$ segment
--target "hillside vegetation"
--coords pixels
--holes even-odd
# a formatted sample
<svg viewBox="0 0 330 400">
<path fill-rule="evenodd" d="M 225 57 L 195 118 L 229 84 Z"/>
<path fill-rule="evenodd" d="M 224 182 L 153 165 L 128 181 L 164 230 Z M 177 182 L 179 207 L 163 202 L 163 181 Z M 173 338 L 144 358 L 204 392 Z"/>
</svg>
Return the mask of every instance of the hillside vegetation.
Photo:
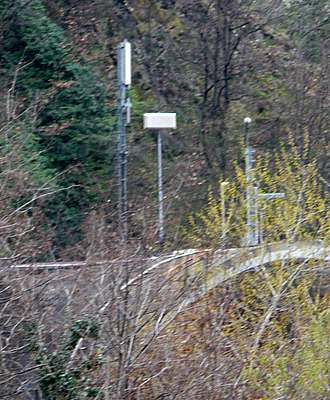
<svg viewBox="0 0 330 400">
<path fill-rule="evenodd" d="M 246 244 L 246 193 L 244 117 L 251 117 L 251 144 L 255 150 L 254 187 L 261 194 L 283 191 L 285 198 L 258 201 L 258 230 L 261 243 L 316 243 L 328 248 L 330 235 L 330 201 L 329 1 L 322 0 L 0 0 L 0 398 L 60 400 L 89 399 L 169 399 L 324 400 L 330 397 L 330 373 L 329 262 L 326 258 L 278 261 L 238 275 L 207 291 L 208 282 L 218 265 L 211 264 L 214 250 L 224 255 Z M 128 239 L 124 243 L 119 235 L 117 149 L 117 46 L 124 38 L 132 43 L 132 122 L 127 128 L 128 156 Z M 158 244 L 157 219 L 156 133 L 142 130 L 144 112 L 177 112 L 177 130 L 163 133 L 163 161 L 165 213 L 165 246 Z M 86 260 L 86 267 L 55 271 L 30 267 L 34 262 Z M 201 286 L 205 295 L 183 308 L 179 305 Z M 189 247 L 203 257 L 185 257 L 174 251 Z M 166 261 L 160 255 L 173 254 Z"/>
<path fill-rule="evenodd" d="M 90 243 L 101 240 L 90 236 L 102 229 L 102 240 L 115 251 L 117 234 L 116 113 L 117 82 L 116 75 L 116 47 L 123 38 L 129 39 L 133 47 L 133 82 L 131 92 L 133 103 L 133 122 L 128 131 L 129 215 L 130 239 L 144 250 L 150 250 L 155 242 L 156 170 L 155 136 L 142 130 L 142 113 L 149 111 L 173 111 L 178 113 L 178 130 L 165 134 L 164 159 L 167 238 L 177 249 L 182 241 L 181 226 L 186 225 L 188 216 L 205 205 L 209 191 L 217 192 L 219 179 L 233 177 L 236 163 L 243 164 L 243 118 L 248 114 L 253 120 L 253 143 L 260 158 L 292 140 L 302 152 L 304 139 L 308 137 L 309 147 L 304 156 L 304 163 L 315 162 L 326 189 L 329 181 L 329 98 L 328 31 L 327 2 L 322 0 L 310 2 L 236 1 L 201 2 L 195 1 L 80 1 L 2 0 L 1 5 L 1 122 L 5 203 L 9 202 L 13 211 L 19 207 L 20 220 L 29 220 L 28 236 L 31 248 L 27 253 L 21 251 L 21 257 L 42 259 L 86 257 L 91 252 L 96 253 L 102 249 L 90 249 Z M 270 170 L 274 160 L 269 158 Z"/>
</svg>

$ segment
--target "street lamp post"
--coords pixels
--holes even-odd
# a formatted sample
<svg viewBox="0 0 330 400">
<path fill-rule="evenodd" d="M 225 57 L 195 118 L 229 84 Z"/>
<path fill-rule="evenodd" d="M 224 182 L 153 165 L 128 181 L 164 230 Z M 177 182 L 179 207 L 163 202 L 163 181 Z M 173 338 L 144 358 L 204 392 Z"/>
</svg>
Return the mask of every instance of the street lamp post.
<svg viewBox="0 0 330 400">
<path fill-rule="evenodd" d="M 250 125 L 252 121 L 248 116 L 244 120 L 245 128 L 246 150 L 246 179 L 247 187 L 246 192 L 247 214 L 247 227 L 246 246 L 255 246 L 259 244 L 260 238 L 260 230 L 258 218 L 258 201 L 261 199 L 266 200 L 278 198 L 284 198 L 286 197 L 285 193 L 276 192 L 272 193 L 259 193 L 259 188 L 255 184 L 255 177 L 254 168 L 255 164 L 254 151 L 250 143 Z"/>
<path fill-rule="evenodd" d="M 256 229 L 257 220 L 256 199 L 256 195 L 254 185 L 254 166 L 255 162 L 254 155 L 254 151 L 250 143 L 250 127 L 252 120 L 248 117 L 244 118 L 245 130 L 246 152 L 246 192 L 247 214 L 247 227 L 246 246 L 254 246 L 257 244 Z"/>
<path fill-rule="evenodd" d="M 158 232 L 159 244 L 162 248 L 164 241 L 165 237 L 164 218 L 164 205 L 163 186 L 162 163 L 162 135 L 161 130 L 166 129 L 176 129 L 176 113 L 144 113 L 144 129 L 150 129 L 157 130 L 157 170 L 158 192 Z"/>
</svg>

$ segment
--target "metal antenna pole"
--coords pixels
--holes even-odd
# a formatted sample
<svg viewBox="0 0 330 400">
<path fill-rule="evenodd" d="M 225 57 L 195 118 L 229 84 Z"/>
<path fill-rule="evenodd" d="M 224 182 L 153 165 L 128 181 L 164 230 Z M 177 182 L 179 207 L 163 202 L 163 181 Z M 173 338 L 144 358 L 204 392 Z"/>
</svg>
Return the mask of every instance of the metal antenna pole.
<svg viewBox="0 0 330 400">
<path fill-rule="evenodd" d="M 162 138 L 161 133 L 162 132 L 158 131 L 157 144 L 157 155 L 158 189 L 158 224 L 159 242 L 160 246 L 162 246 L 164 242 L 164 224 L 163 201 L 163 192 L 162 169 Z"/>
<path fill-rule="evenodd" d="M 128 208 L 127 197 L 127 154 L 126 131 L 126 124 L 130 122 L 130 99 L 125 97 L 127 88 L 130 84 L 131 75 L 130 66 L 130 44 L 125 40 L 119 44 L 117 51 L 118 51 L 117 60 L 118 58 L 118 65 L 117 70 L 119 90 L 118 95 L 118 167 L 119 193 L 118 197 L 119 211 L 119 220 L 120 232 L 122 240 L 126 242 L 128 233 L 127 220 L 127 212 Z"/>
<path fill-rule="evenodd" d="M 257 216 L 256 209 L 256 195 L 254 185 L 254 165 L 255 161 L 254 156 L 254 151 L 250 144 L 250 135 L 249 126 L 251 122 L 251 118 L 245 118 L 244 122 L 245 124 L 246 148 L 246 173 L 247 187 L 246 191 L 247 213 L 247 233 L 246 242 L 247 246 L 253 246 L 257 244 L 256 233 L 256 220 Z"/>
</svg>

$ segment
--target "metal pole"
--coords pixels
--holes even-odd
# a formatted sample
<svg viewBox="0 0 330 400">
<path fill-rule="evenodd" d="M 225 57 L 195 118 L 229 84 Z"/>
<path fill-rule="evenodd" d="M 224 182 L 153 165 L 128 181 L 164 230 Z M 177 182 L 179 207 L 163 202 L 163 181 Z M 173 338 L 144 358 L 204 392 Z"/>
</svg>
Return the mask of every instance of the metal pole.
<svg viewBox="0 0 330 400">
<path fill-rule="evenodd" d="M 160 246 L 162 246 L 164 242 L 164 225 L 163 202 L 163 193 L 162 170 L 162 140 L 161 133 L 162 132 L 158 131 L 157 144 L 157 160 L 158 182 L 158 224 L 159 242 Z"/>
<path fill-rule="evenodd" d="M 264 238 L 263 226 L 264 224 L 264 210 L 263 205 L 260 209 L 260 214 L 259 231 L 259 243 L 262 244 L 263 244 Z"/>
<path fill-rule="evenodd" d="M 124 74 L 125 64 L 125 42 L 120 43 L 117 50 L 118 52 L 118 65 L 117 70 L 119 90 L 118 101 L 118 170 L 119 192 L 118 196 L 119 212 L 119 218 L 120 234 L 123 241 L 126 241 L 128 232 L 127 225 L 127 155 L 126 132 L 126 98 L 126 87 Z"/>
<path fill-rule="evenodd" d="M 263 199 L 284 198 L 286 194 L 282 193 L 271 193 L 259 194 L 259 188 L 255 186 L 254 165 L 255 167 L 254 151 L 250 143 L 250 135 L 249 126 L 252 121 L 248 117 L 244 119 L 245 126 L 246 146 L 246 175 L 247 187 L 246 192 L 247 214 L 247 229 L 246 246 L 257 246 L 261 237 L 258 216 L 258 200 Z"/>
<path fill-rule="evenodd" d="M 254 186 L 254 193 L 255 211 L 255 237 L 254 235 L 255 245 L 261 244 L 260 243 L 260 229 L 259 210 L 259 204 L 258 200 L 259 188 L 258 186 Z"/>
<path fill-rule="evenodd" d="M 221 182 L 221 211 L 222 229 L 222 233 L 221 238 L 223 242 L 226 238 L 226 233 L 227 229 L 226 224 L 226 206 L 225 191 L 226 187 L 228 184 L 228 182 L 225 181 Z"/>
<path fill-rule="evenodd" d="M 246 242 L 247 246 L 253 246 L 257 244 L 256 235 L 256 197 L 254 185 L 254 165 L 255 161 L 254 156 L 254 151 L 250 145 L 250 133 L 249 126 L 251 122 L 251 118 L 247 118 L 244 120 L 245 124 L 246 148 L 246 175 L 247 187 L 246 191 L 247 213 L 247 233 Z"/>
</svg>

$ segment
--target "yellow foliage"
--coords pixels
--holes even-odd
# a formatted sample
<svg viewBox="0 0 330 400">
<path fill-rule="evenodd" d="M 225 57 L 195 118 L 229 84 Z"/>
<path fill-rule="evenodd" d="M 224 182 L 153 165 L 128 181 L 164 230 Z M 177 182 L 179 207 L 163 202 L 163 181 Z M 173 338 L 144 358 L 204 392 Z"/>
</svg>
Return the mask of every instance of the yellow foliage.
<svg viewBox="0 0 330 400">
<path fill-rule="evenodd" d="M 329 265 L 325 262 L 312 260 L 305 262 L 295 261 L 272 262 L 272 268 L 262 267 L 256 272 L 248 272 L 230 282 L 231 292 L 235 294 L 221 326 L 221 334 L 244 362 L 239 379 L 264 400 L 278 398 L 293 399 L 310 398 L 322 400 L 328 394 L 329 360 L 330 349 L 329 318 L 330 296 L 317 290 L 318 273 L 323 270 L 330 277 Z M 290 241 L 329 240 L 330 226 L 329 194 L 322 186 L 315 161 L 308 161 L 309 143 L 307 133 L 303 145 L 297 146 L 292 137 L 274 154 L 266 154 L 256 160 L 255 181 L 258 185 L 259 193 L 284 192 L 286 199 L 258 200 L 258 206 L 264 242 Z M 241 246 L 246 236 L 246 182 L 244 168 L 235 163 L 235 175 L 223 191 L 219 190 L 220 196 L 215 196 L 210 192 L 207 206 L 189 219 L 191 228 L 185 235 L 195 244 L 217 248 L 221 244 L 228 246 Z M 197 338 L 204 334 L 197 320 L 187 323 L 187 333 L 191 358 L 202 351 L 202 344 Z M 210 330 L 216 325 L 217 308 L 209 305 L 210 319 Z M 226 230 L 225 240 L 222 229 L 225 225 Z M 222 219 L 225 214 L 225 224 Z"/>
<path fill-rule="evenodd" d="M 285 199 L 264 200 L 259 198 L 257 202 L 260 228 L 264 242 L 275 242 L 281 240 L 295 241 L 316 239 L 327 240 L 330 235 L 330 210 L 329 205 L 330 195 L 322 186 L 315 161 L 307 161 L 309 142 L 307 134 L 301 150 L 295 143 L 293 139 L 289 134 L 288 144 L 282 145 L 279 151 L 274 154 L 267 154 L 257 157 L 255 168 L 255 183 L 260 194 L 272 192 L 285 192 Z M 223 237 L 223 230 L 226 226 L 226 245 L 239 246 L 244 243 L 246 231 L 246 184 L 245 169 L 236 163 L 234 167 L 235 174 L 226 189 L 224 199 L 209 193 L 207 206 L 189 219 L 190 227 L 185 233 L 187 239 L 198 245 L 218 247 Z M 222 223 L 223 216 L 225 216 L 225 224 Z"/>
</svg>

